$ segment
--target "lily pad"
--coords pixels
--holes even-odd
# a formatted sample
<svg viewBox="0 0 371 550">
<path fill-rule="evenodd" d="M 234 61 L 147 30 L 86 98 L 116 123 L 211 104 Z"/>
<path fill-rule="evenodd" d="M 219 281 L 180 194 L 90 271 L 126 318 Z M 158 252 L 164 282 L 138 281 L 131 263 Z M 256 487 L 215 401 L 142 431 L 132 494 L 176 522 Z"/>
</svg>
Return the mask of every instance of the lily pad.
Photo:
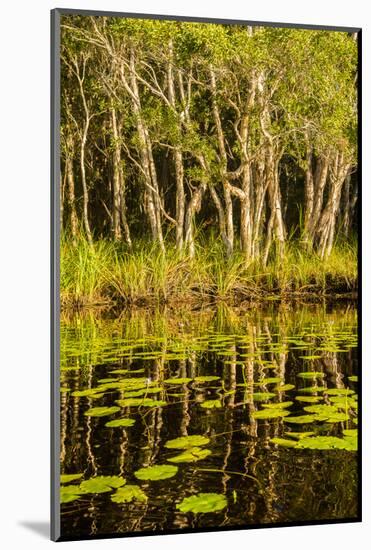
<svg viewBox="0 0 371 550">
<path fill-rule="evenodd" d="M 262 385 L 276 383 L 276 384 L 282 382 L 282 378 L 280 377 L 268 377 L 260 380 L 255 384 L 258 385 Z"/>
<path fill-rule="evenodd" d="M 175 385 L 176 384 L 187 384 L 192 381 L 192 378 L 188 378 L 184 377 L 186 378 L 171 378 L 164 380 L 164 383 L 167 384 Z"/>
<path fill-rule="evenodd" d="M 76 480 L 80 479 L 83 475 L 82 473 L 77 473 L 79 474 L 61 474 L 60 479 L 60 483 L 64 484 L 65 483 L 69 483 Z"/>
<path fill-rule="evenodd" d="M 124 503 L 131 502 L 134 500 L 141 502 L 146 502 L 148 498 L 139 486 L 135 485 L 127 485 L 120 488 L 111 496 L 111 501 L 118 503 Z"/>
<path fill-rule="evenodd" d="M 306 379 L 313 380 L 320 378 L 322 378 L 325 376 L 323 372 L 301 372 L 296 375 L 299 377 L 306 380 Z"/>
<path fill-rule="evenodd" d="M 95 493 L 93 494 L 109 492 L 114 488 L 118 488 L 125 485 L 126 481 L 124 478 L 117 476 L 96 476 L 82 482 L 79 486 L 79 490 L 83 493 Z"/>
<path fill-rule="evenodd" d="M 290 412 L 286 410 L 278 408 L 275 408 L 271 409 L 266 409 L 258 411 L 254 411 L 251 416 L 256 419 L 272 419 L 286 416 L 290 414 Z"/>
<path fill-rule="evenodd" d="M 74 397 L 88 397 L 93 396 L 98 393 L 99 393 L 100 390 L 97 388 L 91 388 L 93 389 L 77 390 L 72 392 L 71 395 Z"/>
<path fill-rule="evenodd" d="M 67 503 L 72 502 L 81 498 L 81 493 L 82 493 L 77 485 L 70 485 L 72 486 L 66 485 L 68 486 L 64 485 L 60 487 L 60 502 L 63 503 Z"/>
<path fill-rule="evenodd" d="M 354 390 L 353 390 L 346 388 L 335 388 L 326 390 L 327 395 L 340 395 L 338 396 L 352 395 L 355 393 Z"/>
<path fill-rule="evenodd" d="M 188 462 L 195 462 L 201 460 L 205 458 L 211 454 L 211 450 L 198 447 L 193 447 L 186 450 L 180 454 L 174 457 L 168 459 L 169 462 L 177 463 Z"/>
<path fill-rule="evenodd" d="M 134 474 L 137 479 L 144 480 L 158 481 L 170 478 L 176 475 L 178 468 L 177 466 L 169 465 L 154 465 L 156 466 L 151 466 L 137 470 Z"/>
<path fill-rule="evenodd" d="M 128 418 L 121 418 L 106 422 L 105 426 L 114 428 L 117 427 L 129 427 L 134 425 L 135 421 L 134 419 Z"/>
<path fill-rule="evenodd" d="M 306 396 L 297 396 L 296 395 L 295 400 L 306 403 L 317 403 L 324 399 L 322 398 L 324 397 L 317 396 L 313 396 L 310 395 Z"/>
<path fill-rule="evenodd" d="M 317 436 L 315 437 L 305 438 L 298 442 L 297 446 L 300 448 L 319 450 L 344 449 L 347 449 L 350 445 L 343 439 L 338 437 L 330 436 Z"/>
<path fill-rule="evenodd" d="M 353 437 L 357 437 L 358 433 L 358 430 L 356 429 L 344 429 L 343 431 L 343 435 Z"/>
<path fill-rule="evenodd" d="M 287 402 L 270 403 L 266 404 L 262 404 L 262 407 L 268 409 L 284 409 L 289 407 L 294 404 L 293 403 L 292 401 L 285 401 Z"/>
<path fill-rule="evenodd" d="M 194 381 L 198 383 L 202 383 L 207 382 L 219 380 L 221 378 L 218 376 L 198 376 L 196 377 L 195 377 Z"/>
<path fill-rule="evenodd" d="M 270 442 L 275 444 L 279 446 L 286 447 L 296 447 L 297 445 L 297 441 L 289 440 L 277 437 L 276 438 L 272 438 L 271 437 Z"/>
<path fill-rule="evenodd" d="M 318 386 L 314 385 L 316 386 L 311 386 L 303 388 L 300 388 L 298 391 L 301 393 L 311 394 L 316 393 L 320 393 L 324 392 L 326 388 L 323 386 Z"/>
<path fill-rule="evenodd" d="M 315 432 L 310 431 L 308 432 L 285 432 L 285 436 L 286 435 L 295 439 L 301 440 L 299 439 L 307 438 L 315 434 Z"/>
<path fill-rule="evenodd" d="M 222 406 L 220 400 L 206 400 L 201 403 L 201 407 L 204 408 L 212 409 L 213 408 L 221 408 Z"/>
<path fill-rule="evenodd" d="M 266 401 L 277 396 L 273 393 L 269 392 L 255 392 L 251 395 L 253 400 L 253 401 L 258 402 Z"/>
<path fill-rule="evenodd" d="M 318 415 L 312 415 L 308 414 L 308 415 L 295 416 L 286 418 L 284 418 L 284 422 L 294 423 L 299 424 L 311 423 L 317 420 L 318 419 Z"/>
<path fill-rule="evenodd" d="M 317 405 L 304 406 L 304 410 L 307 412 L 319 414 L 329 416 L 332 414 L 336 414 L 338 411 L 337 407 L 329 405 L 321 404 Z"/>
<path fill-rule="evenodd" d="M 295 388 L 296 387 L 292 384 L 286 384 L 282 385 L 278 385 L 275 387 L 275 391 L 282 392 L 290 391 L 291 390 Z"/>
<path fill-rule="evenodd" d="M 220 494 L 212 493 L 202 493 L 186 498 L 184 498 L 182 502 L 175 507 L 183 513 L 191 512 L 196 513 L 207 513 L 216 512 L 224 509 L 227 505 L 227 500 L 224 495 Z"/>
<path fill-rule="evenodd" d="M 155 400 L 151 398 L 126 398 L 128 399 L 116 400 L 116 403 L 120 405 L 122 407 L 140 407 L 140 406 L 153 408 L 151 407 L 161 407 L 167 405 L 166 401 L 156 400 Z"/>
<path fill-rule="evenodd" d="M 125 374 L 129 372 L 128 369 L 118 369 L 114 370 L 108 372 L 111 374 Z"/>
<path fill-rule="evenodd" d="M 171 440 L 167 441 L 164 446 L 171 449 L 186 449 L 194 447 L 198 447 L 206 445 L 210 442 L 210 439 L 204 436 L 200 435 L 191 435 L 189 436 L 185 436 L 181 437 Z"/>
<path fill-rule="evenodd" d="M 88 410 L 84 413 L 85 416 L 98 417 L 108 416 L 117 412 L 121 409 L 120 408 L 115 406 L 110 406 L 112 407 L 95 407 Z"/>
</svg>

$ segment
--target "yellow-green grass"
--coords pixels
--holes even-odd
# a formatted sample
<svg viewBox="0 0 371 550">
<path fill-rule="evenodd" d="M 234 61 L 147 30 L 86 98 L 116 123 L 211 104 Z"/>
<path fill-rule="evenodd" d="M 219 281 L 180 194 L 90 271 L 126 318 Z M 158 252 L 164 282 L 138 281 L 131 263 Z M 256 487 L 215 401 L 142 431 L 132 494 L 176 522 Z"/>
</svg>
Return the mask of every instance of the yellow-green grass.
<svg viewBox="0 0 371 550">
<path fill-rule="evenodd" d="M 261 259 L 248 260 L 238 251 L 227 259 L 219 241 L 200 239 L 194 258 L 177 253 L 172 242 L 166 243 L 166 253 L 162 252 L 159 245 L 139 240 L 131 251 L 122 243 L 117 243 L 107 240 L 97 240 L 91 247 L 85 238 L 80 237 L 74 246 L 65 235 L 61 242 L 61 306 L 82 306 L 118 302 L 130 304 L 153 304 L 175 302 L 192 302 L 223 301 L 234 303 L 243 300 L 253 300 L 270 297 L 292 298 L 296 296 L 316 299 L 325 295 L 355 293 L 357 286 L 357 249 L 353 242 L 336 243 L 329 257 L 323 260 L 314 252 L 305 251 L 296 241 L 287 243 L 284 258 L 271 257 L 266 266 L 262 265 Z"/>
</svg>

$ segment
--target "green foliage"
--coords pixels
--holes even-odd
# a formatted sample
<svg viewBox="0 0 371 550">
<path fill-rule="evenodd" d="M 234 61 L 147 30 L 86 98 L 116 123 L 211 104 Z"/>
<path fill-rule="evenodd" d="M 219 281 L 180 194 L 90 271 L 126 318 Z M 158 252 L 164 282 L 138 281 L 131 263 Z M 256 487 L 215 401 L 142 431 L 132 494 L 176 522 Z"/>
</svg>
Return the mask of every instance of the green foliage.
<svg viewBox="0 0 371 550">
<path fill-rule="evenodd" d="M 213 493 L 202 493 L 190 497 L 184 498 L 182 502 L 176 506 L 177 509 L 184 513 L 192 512 L 197 514 L 198 513 L 208 513 L 217 512 L 223 510 L 227 505 L 227 500 L 224 495 Z"/>
<path fill-rule="evenodd" d="M 171 440 L 170 440 L 165 443 L 165 447 L 171 449 L 186 449 L 194 447 L 198 447 L 206 445 L 210 442 L 210 439 L 204 436 L 200 435 L 191 435 L 189 436 L 184 436 Z"/>
<path fill-rule="evenodd" d="M 118 488 L 125 485 L 126 481 L 124 478 L 117 476 L 96 476 L 84 481 L 79 485 L 79 490 L 82 493 L 94 493 L 92 494 L 110 492 L 114 488 Z"/>
<path fill-rule="evenodd" d="M 128 485 L 119 488 L 111 497 L 111 501 L 118 503 L 128 503 L 134 500 L 140 502 L 145 502 L 149 499 L 139 486 L 135 485 Z"/>
<path fill-rule="evenodd" d="M 115 406 L 111 406 L 109 407 L 95 407 L 88 410 L 84 412 L 84 416 L 99 417 L 107 416 L 117 412 L 121 409 L 120 408 Z"/>
<path fill-rule="evenodd" d="M 178 455 L 177 456 L 166 459 L 170 462 L 175 463 L 185 463 L 196 462 L 205 458 L 211 454 L 211 452 L 209 449 L 205 449 L 198 447 L 192 447 L 187 449 Z"/>
<path fill-rule="evenodd" d="M 143 480 L 158 481 L 170 478 L 175 476 L 178 470 L 178 466 L 166 465 L 154 465 L 156 466 L 151 466 L 137 470 L 134 474 L 137 479 Z"/>
</svg>

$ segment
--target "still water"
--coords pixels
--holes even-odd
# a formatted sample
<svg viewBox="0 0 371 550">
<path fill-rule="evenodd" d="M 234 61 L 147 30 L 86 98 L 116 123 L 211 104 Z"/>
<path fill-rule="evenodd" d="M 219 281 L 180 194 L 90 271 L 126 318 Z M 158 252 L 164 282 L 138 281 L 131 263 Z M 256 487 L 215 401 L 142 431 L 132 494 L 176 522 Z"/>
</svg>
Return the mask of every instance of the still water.
<svg viewBox="0 0 371 550">
<path fill-rule="evenodd" d="M 224 307 L 197 311 L 126 311 L 117 316 L 95 312 L 61 317 L 61 537 L 86 537 L 103 534 L 257 525 L 357 517 L 357 321 L 355 308 L 315 306 L 286 308 L 273 306 L 261 310 L 241 311 Z"/>
</svg>

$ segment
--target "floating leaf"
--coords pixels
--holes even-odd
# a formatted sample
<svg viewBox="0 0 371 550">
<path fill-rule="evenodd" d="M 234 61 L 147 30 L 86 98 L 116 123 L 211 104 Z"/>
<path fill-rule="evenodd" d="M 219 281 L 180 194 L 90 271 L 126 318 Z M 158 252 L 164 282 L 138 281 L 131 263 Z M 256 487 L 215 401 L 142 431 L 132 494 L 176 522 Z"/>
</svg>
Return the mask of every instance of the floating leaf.
<svg viewBox="0 0 371 550">
<path fill-rule="evenodd" d="M 304 388 L 300 388 L 298 391 L 302 393 L 308 393 L 310 394 L 315 393 L 319 393 L 324 392 L 326 388 L 323 386 L 311 386 Z"/>
<path fill-rule="evenodd" d="M 256 419 L 272 419 L 286 416 L 290 414 L 290 412 L 286 410 L 278 408 L 274 408 L 272 409 L 266 409 L 258 411 L 256 411 L 252 413 L 252 417 Z"/>
<path fill-rule="evenodd" d="M 111 374 L 125 374 L 129 372 L 128 369 L 118 369 L 114 370 L 108 372 Z"/>
<path fill-rule="evenodd" d="M 273 393 L 269 392 L 256 392 L 252 394 L 251 395 L 252 399 L 257 402 L 266 401 L 277 396 Z"/>
<path fill-rule="evenodd" d="M 91 388 L 93 389 L 89 389 L 73 391 L 71 394 L 74 397 L 88 397 L 93 396 L 101 391 L 100 389 L 96 388 Z"/>
<path fill-rule="evenodd" d="M 195 377 L 194 381 L 198 383 L 210 382 L 211 381 L 219 380 L 221 378 L 218 376 L 197 376 L 199 377 Z"/>
<path fill-rule="evenodd" d="M 320 415 L 318 419 L 319 420 L 325 421 L 330 423 L 343 422 L 350 420 L 350 416 L 344 413 L 336 412 L 338 413 L 333 413 L 327 417 L 324 413 L 324 415 Z"/>
<path fill-rule="evenodd" d="M 341 395 L 339 396 L 346 395 L 352 395 L 355 393 L 354 390 L 342 388 L 335 388 L 326 390 L 327 395 Z"/>
<path fill-rule="evenodd" d="M 127 485 L 120 488 L 110 497 L 113 502 L 120 503 L 132 502 L 134 500 L 141 502 L 146 502 L 148 498 L 139 486 L 135 485 Z"/>
<path fill-rule="evenodd" d="M 331 436 L 317 436 L 315 437 L 305 438 L 299 441 L 297 445 L 299 449 L 300 448 L 319 450 L 344 449 L 349 450 L 351 444 L 343 439 L 337 437 Z"/>
<path fill-rule="evenodd" d="M 297 376 L 303 379 L 316 380 L 314 379 L 322 378 L 325 376 L 323 372 L 301 372 L 297 374 Z"/>
<path fill-rule="evenodd" d="M 79 489 L 82 493 L 103 493 L 111 491 L 114 488 L 118 488 L 125 485 L 126 481 L 124 478 L 117 476 L 96 476 L 84 481 L 80 484 Z"/>
<path fill-rule="evenodd" d="M 191 435 L 189 436 L 185 436 L 170 440 L 165 443 L 165 448 L 176 449 L 185 449 L 193 447 L 198 447 L 206 445 L 210 442 L 210 439 L 204 436 L 200 435 Z"/>
<path fill-rule="evenodd" d="M 126 398 L 128 399 L 116 400 L 117 405 L 118 404 L 122 407 L 141 407 L 139 406 L 148 407 L 161 407 L 167 405 L 166 401 L 156 400 L 155 400 L 151 398 Z"/>
<path fill-rule="evenodd" d="M 311 431 L 307 432 L 285 432 L 285 435 L 292 437 L 299 440 L 305 438 L 309 437 L 314 434 L 316 433 L 314 432 Z"/>
<path fill-rule="evenodd" d="M 309 415 L 296 416 L 285 418 L 284 417 L 284 422 L 294 423 L 298 424 L 311 423 L 317 420 L 319 416 L 315 415 L 313 415 L 307 414 Z"/>
<path fill-rule="evenodd" d="M 201 403 L 201 407 L 204 408 L 212 409 L 213 408 L 221 408 L 222 406 L 221 401 L 219 400 L 206 400 Z"/>
<path fill-rule="evenodd" d="M 64 485 L 60 487 L 60 502 L 63 503 L 67 503 L 72 502 L 81 498 L 81 490 L 80 492 L 79 486 L 75 485 L 68 486 Z"/>
<path fill-rule="evenodd" d="M 205 458 L 211 454 L 210 450 L 198 447 L 194 447 L 186 450 L 180 454 L 174 457 L 168 459 L 169 462 L 177 463 L 186 462 L 195 462 Z"/>
<path fill-rule="evenodd" d="M 344 429 L 343 432 L 344 435 L 347 436 L 353 437 L 357 437 L 358 433 L 358 430 L 356 429 Z"/>
<path fill-rule="evenodd" d="M 302 402 L 309 403 L 317 403 L 322 400 L 323 400 L 323 397 L 317 396 L 312 396 L 308 395 L 310 396 L 297 396 L 296 395 L 295 400 Z"/>
<path fill-rule="evenodd" d="M 297 446 L 297 442 L 292 440 L 282 439 L 284 438 L 275 437 L 277 438 L 271 438 L 270 441 L 275 444 L 279 446 L 288 447 L 295 447 Z"/>
<path fill-rule="evenodd" d="M 287 402 L 270 403 L 266 404 L 262 404 L 262 407 L 268 409 L 284 409 L 289 407 L 294 404 L 293 403 L 292 401 L 285 401 Z"/>
<path fill-rule="evenodd" d="M 164 383 L 167 384 L 175 385 L 176 384 L 187 384 L 192 381 L 192 378 L 188 378 L 184 377 L 185 378 L 171 378 L 164 380 Z"/>
<path fill-rule="evenodd" d="M 128 418 L 121 418 L 106 422 L 105 426 L 114 428 L 117 427 L 129 427 L 134 425 L 135 421 L 134 419 Z"/>
<path fill-rule="evenodd" d="M 92 408 L 88 410 L 84 413 L 85 416 L 100 417 L 107 416 L 115 413 L 119 411 L 120 409 L 121 408 L 114 406 L 110 406 L 112 407 L 98 407 Z"/>
<path fill-rule="evenodd" d="M 79 474 L 61 474 L 60 477 L 60 483 L 68 483 L 72 481 L 74 481 L 81 478 L 84 475 L 81 473 L 77 473 Z"/>
<path fill-rule="evenodd" d="M 337 396 L 331 397 L 329 398 L 330 402 L 334 404 L 340 409 L 346 410 L 351 408 L 354 409 L 358 409 L 358 404 L 356 400 L 355 399 L 356 396 L 351 395 L 353 396 L 347 397 L 349 396 Z"/>
<path fill-rule="evenodd" d="M 154 481 L 163 480 L 175 476 L 178 470 L 178 466 L 168 465 L 154 465 L 156 466 L 151 466 L 144 468 L 139 469 L 138 471 L 134 472 L 135 477 L 141 480 L 149 480 Z"/>
<path fill-rule="evenodd" d="M 227 505 L 227 500 L 224 495 L 220 494 L 212 493 L 202 493 L 190 497 L 184 498 L 182 502 L 175 507 L 183 513 L 191 512 L 196 513 L 205 513 L 216 512 L 224 509 Z"/>
<path fill-rule="evenodd" d="M 282 381 L 282 377 L 268 377 L 260 380 L 255 384 L 258 385 L 262 385 L 275 383 L 279 383 Z"/>
<path fill-rule="evenodd" d="M 318 404 L 320 405 L 315 405 L 305 406 L 304 409 L 307 412 L 319 414 L 329 416 L 334 413 L 336 414 L 338 411 L 337 407 L 329 405 L 323 404 Z"/>
<path fill-rule="evenodd" d="M 286 384 L 282 385 L 279 385 L 275 387 L 275 390 L 279 392 L 284 392 L 289 391 L 295 388 L 295 386 L 291 384 Z"/>
</svg>

